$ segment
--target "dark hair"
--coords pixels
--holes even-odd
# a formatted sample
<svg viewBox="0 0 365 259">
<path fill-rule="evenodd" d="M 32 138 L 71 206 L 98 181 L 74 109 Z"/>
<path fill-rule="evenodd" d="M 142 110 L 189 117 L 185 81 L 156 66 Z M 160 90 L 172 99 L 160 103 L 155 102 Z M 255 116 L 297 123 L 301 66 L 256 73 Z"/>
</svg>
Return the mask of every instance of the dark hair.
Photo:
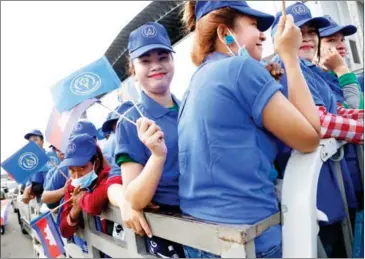
<svg viewBox="0 0 365 259">
<path fill-rule="evenodd" d="M 212 53 L 215 49 L 215 43 L 218 36 L 217 31 L 219 25 L 223 24 L 230 28 L 233 28 L 235 24 L 237 18 L 243 16 L 241 13 L 229 7 L 226 7 L 215 10 L 206 15 L 198 21 L 196 21 L 195 11 L 196 1 L 187 1 L 183 10 L 183 16 L 182 21 L 186 28 L 187 32 L 191 32 L 195 30 L 195 35 L 191 57 L 194 64 L 198 66 L 202 63 L 208 54 Z"/>
<path fill-rule="evenodd" d="M 97 174 L 101 173 L 104 168 L 105 164 L 105 160 L 103 156 L 102 152 L 99 146 L 96 146 L 96 154 L 89 160 L 93 165 L 95 162 L 95 170 L 96 174 Z"/>
</svg>

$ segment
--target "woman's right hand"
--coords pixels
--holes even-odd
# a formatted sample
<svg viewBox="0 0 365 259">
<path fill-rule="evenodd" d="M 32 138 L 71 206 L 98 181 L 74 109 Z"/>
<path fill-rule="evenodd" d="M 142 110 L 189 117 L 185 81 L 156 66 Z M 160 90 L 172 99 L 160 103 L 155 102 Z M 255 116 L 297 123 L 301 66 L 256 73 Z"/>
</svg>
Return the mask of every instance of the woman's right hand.
<svg viewBox="0 0 365 259">
<path fill-rule="evenodd" d="M 143 211 L 138 211 L 133 209 L 127 201 L 126 200 L 121 208 L 120 207 L 121 212 L 121 216 L 125 227 L 126 227 L 133 230 L 136 234 L 143 236 L 146 234 L 148 237 L 152 237 L 152 232 L 144 216 Z"/>
<path fill-rule="evenodd" d="M 289 59 L 296 58 L 298 57 L 298 53 L 300 46 L 302 42 L 302 37 L 301 30 L 294 23 L 292 15 L 286 15 L 286 20 L 284 16 L 281 16 L 279 22 L 277 26 L 277 31 L 274 37 L 274 47 L 275 51 L 281 58 L 284 62 Z"/>
<path fill-rule="evenodd" d="M 148 147 L 152 154 L 158 157 L 162 158 L 166 158 L 167 150 L 166 145 L 164 139 L 164 134 L 159 126 L 153 121 L 144 117 L 137 119 L 137 128 L 138 136 L 141 141 L 144 145 Z"/>
</svg>

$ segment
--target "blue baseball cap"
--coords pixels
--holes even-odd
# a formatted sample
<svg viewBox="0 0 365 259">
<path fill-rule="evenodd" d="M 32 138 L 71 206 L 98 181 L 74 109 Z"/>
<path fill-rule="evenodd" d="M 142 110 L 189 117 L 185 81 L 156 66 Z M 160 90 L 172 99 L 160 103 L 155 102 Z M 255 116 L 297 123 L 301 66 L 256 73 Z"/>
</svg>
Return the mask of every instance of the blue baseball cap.
<svg viewBox="0 0 365 259">
<path fill-rule="evenodd" d="M 310 10 L 306 5 L 300 2 L 298 2 L 292 5 L 291 5 L 286 8 L 286 14 L 289 15 L 289 14 L 293 16 L 294 22 L 297 27 L 300 27 L 308 23 L 310 23 L 314 26 L 319 29 L 320 28 L 326 27 L 330 25 L 330 21 L 324 17 L 312 17 L 311 11 Z M 275 36 L 274 35 L 277 29 L 277 25 L 279 22 L 281 15 L 282 17 L 282 13 L 281 11 L 276 14 L 274 22 L 272 27 L 271 36 Z"/>
<path fill-rule="evenodd" d="M 110 112 L 108 115 L 106 120 L 103 124 L 102 127 L 102 131 L 105 133 L 112 132 L 112 127 L 115 122 L 116 124 L 120 117 L 117 113 L 122 114 L 127 111 L 127 110 L 133 106 L 133 103 L 131 102 L 124 102 L 115 109 L 115 111 L 118 113 Z"/>
<path fill-rule="evenodd" d="M 129 54 L 131 59 L 135 59 L 148 52 L 154 49 L 161 49 L 173 52 L 175 51 L 172 48 L 170 39 L 166 30 L 165 27 L 158 23 L 152 22 L 148 22 L 130 33 L 128 45 Z"/>
<path fill-rule="evenodd" d="M 320 34 L 320 37 L 327 37 L 337 33 L 338 32 L 342 32 L 344 36 L 349 36 L 355 34 L 357 31 L 357 27 L 353 25 L 351 25 L 341 26 L 339 25 L 328 15 L 323 16 L 325 17 L 330 21 L 330 25 L 328 27 L 322 28 L 319 30 Z"/>
<path fill-rule="evenodd" d="M 265 31 L 270 28 L 274 20 L 274 16 L 259 11 L 251 8 L 246 1 L 197 1 L 195 8 L 196 21 L 200 20 L 204 16 L 212 11 L 223 8 L 229 7 L 245 15 L 250 16 L 257 18 L 258 25 L 257 26 L 260 31 Z"/>
<path fill-rule="evenodd" d="M 28 139 L 32 136 L 38 136 L 42 138 L 44 138 L 42 132 L 39 130 L 35 129 L 27 133 L 24 137 L 26 140 L 30 140 Z"/>
<path fill-rule="evenodd" d="M 69 142 L 65 154 L 65 159 L 59 164 L 58 168 L 73 166 L 81 166 L 86 165 L 91 158 L 96 154 L 97 150 L 96 143 L 93 137 L 88 134 L 84 133 L 83 134 L 79 134 L 69 139 Z"/>
<path fill-rule="evenodd" d="M 83 134 L 85 133 L 95 138 L 97 137 L 97 130 L 94 124 L 88 121 L 84 120 L 83 121 L 79 121 L 75 126 L 71 133 L 70 137 L 71 139 L 74 135 Z"/>
</svg>

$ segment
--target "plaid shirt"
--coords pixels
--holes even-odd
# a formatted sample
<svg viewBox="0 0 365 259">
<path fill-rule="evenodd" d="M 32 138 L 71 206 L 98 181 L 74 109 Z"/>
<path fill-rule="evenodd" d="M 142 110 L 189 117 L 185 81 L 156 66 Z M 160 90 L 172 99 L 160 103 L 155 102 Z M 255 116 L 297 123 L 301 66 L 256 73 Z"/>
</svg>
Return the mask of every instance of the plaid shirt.
<svg viewBox="0 0 365 259">
<path fill-rule="evenodd" d="M 355 144 L 363 144 L 364 140 L 364 133 L 363 110 L 353 109 L 345 109 L 342 105 L 338 105 L 337 109 L 338 113 L 337 115 L 335 114 L 328 113 L 324 106 L 316 106 L 320 117 L 321 127 L 321 138 L 334 138 L 338 140 L 343 140 Z"/>
</svg>

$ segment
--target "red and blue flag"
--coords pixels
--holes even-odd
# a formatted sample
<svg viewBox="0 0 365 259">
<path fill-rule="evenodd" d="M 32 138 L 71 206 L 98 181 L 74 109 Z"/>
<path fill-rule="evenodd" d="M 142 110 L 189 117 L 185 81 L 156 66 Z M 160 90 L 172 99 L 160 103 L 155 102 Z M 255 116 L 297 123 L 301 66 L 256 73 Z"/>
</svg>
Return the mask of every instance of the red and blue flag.
<svg viewBox="0 0 365 259">
<path fill-rule="evenodd" d="M 65 253 L 64 246 L 60 233 L 52 215 L 50 212 L 45 212 L 47 213 L 42 214 L 36 218 L 31 221 L 31 226 L 35 231 L 37 235 L 36 235 L 43 248 L 45 255 L 49 258 L 56 258 Z"/>
</svg>

